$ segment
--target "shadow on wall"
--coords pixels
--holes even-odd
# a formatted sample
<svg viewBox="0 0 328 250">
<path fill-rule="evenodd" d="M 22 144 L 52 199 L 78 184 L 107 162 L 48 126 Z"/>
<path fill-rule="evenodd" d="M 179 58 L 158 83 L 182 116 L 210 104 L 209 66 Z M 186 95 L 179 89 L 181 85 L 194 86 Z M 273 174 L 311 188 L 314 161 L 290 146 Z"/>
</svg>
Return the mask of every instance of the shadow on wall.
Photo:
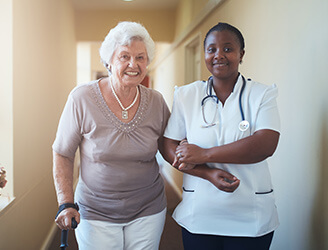
<svg viewBox="0 0 328 250">
<path fill-rule="evenodd" d="M 319 141 L 320 149 L 321 149 L 318 155 L 320 160 L 319 162 L 321 167 L 318 174 L 319 174 L 318 190 L 315 204 L 314 205 L 312 225 L 313 228 L 311 238 L 311 249 L 315 249 L 328 250 L 328 211 L 328 173 L 328 108 L 324 106 L 322 118 L 324 118 L 321 130 L 321 140 Z"/>
</svg>

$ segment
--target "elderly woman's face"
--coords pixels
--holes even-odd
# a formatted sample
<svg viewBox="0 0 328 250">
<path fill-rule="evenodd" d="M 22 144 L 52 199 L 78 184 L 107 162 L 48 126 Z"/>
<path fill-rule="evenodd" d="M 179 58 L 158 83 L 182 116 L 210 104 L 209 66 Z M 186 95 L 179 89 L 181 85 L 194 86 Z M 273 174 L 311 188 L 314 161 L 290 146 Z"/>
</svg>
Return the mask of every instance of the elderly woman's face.
<svg viewBox="0 0 328 250">
<path fill-rule="evenodd" d="M 147 51 L 145 46 L 143 42 L 138 40 L 133 40 L 129 46 L 119 46 L 115 52 L 112 59 L 112 63 L 110 64 L 112 75 L 114 78 L 114 80 L 119 82 L 125 86 L 135 86 L 139 84 L 144 78 L 147 72 L 148 59 L 147 55 Z"/>
</svg>

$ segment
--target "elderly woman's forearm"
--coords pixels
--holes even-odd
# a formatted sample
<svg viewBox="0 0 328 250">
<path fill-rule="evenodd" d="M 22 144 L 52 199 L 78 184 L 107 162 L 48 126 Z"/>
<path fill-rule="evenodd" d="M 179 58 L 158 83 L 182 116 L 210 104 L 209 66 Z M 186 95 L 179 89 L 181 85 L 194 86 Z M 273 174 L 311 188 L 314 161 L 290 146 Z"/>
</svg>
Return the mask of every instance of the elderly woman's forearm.
<svg viewBox="0 0 328 250">
<path fill-rule="evenodd" d="M 177 141 L 164 137 L 163 140 L 163 149 L 161 153 L 163 157 L 166 161 L 172 165 L 173 161 L 174 163 L 175 156 L 175 152 L 176 148 L 179 144 L 179 141 Z"/>
<path fill-rule="evenodd" d="M 59 205 L 65 203 L 72 203 L 74 202 L 73 179 L 74 159 L 70 159 L 59 154 L 55 152 L 53 152 L 53 175 L 55 186 L 57 196 L 57 200 Z"/>
</svg>

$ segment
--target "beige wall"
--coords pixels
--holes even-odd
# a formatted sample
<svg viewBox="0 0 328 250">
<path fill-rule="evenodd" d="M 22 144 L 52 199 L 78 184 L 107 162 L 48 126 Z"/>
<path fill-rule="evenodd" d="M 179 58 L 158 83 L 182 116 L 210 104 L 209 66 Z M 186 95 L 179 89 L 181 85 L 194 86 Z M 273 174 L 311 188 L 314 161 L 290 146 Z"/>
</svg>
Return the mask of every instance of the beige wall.
<svg viewBox="0 0 328 250">
<path fill-rule="evenodd" d="M 276 232 L 271 250 L 301 250 L 328 249 L 328 198 L 327 194 L 328 162 L 327 150 L 328 146 L 328 100 L 327 95 L 328 89 L 326 69 L 328 52 L 327 46 L 328 42 L 327 16 L 328 2 L 321 0 L 306 1 L 292 0 L 288 1 L 280 0 L 274 1 L 252 0 L 227 0 L 210 15 L 176 48 L 160 63 L 152 73 L 154 79 L 155 87 L 161 91 L 171 106 L 174 85 L 184 84 L 184 53 L 183 44 L 186 40 L 200 32 L 203 38 L 208 29 L 219 21 L 226 21 L 238 27 L 243 32 L 246 42 L 246 54 L 240 70 L 245 76 L 267 84 L 277 83 L 280 94 L 278 100 L 281 117 L 281 139 L 276 154 L 270 160 L 272 174 L 276 195 L 281 224 Z M 202 70 L 202 78 L 206 79 L 208 73 L 203 63 Z M 178 180 L 180 186 L 180 176 L 174 175 L 174 179 Z"/>
<path fill-rule="evenodd" d="M 76 47 L 74 31 L 74 12 L 68 1 L 64 0 L 51 1 L 37 0 L 12 0 L 12 21 L 7 20 L 12 26 L 12 40 L 8 45 L 8 49 L 12 48 L 12 75 L 10 63 L 6 66 L 9 70 L 5 76 L 5 80 L 11 80 L 13 104 L 12 114 L 13 118 L 13 131 L 9 130 L 13 138 L 14 194 L 16 198 L 12 205 L 3 210 L 0 216 L 0 249 L 40 249 L 52 226 L 57 207 L 52 177 L 52 154 L 51 146 L 54 139 L 59 117 L 69 91 L 75 84 Z M 11 9 L 6 5 L 6 1 L 1 1 L 0 8 L 2 12 Z M 5 113 L 5 117 L 10 117 L 10 108 L 11 100 Z M 11 87 L 8 81 L 6 89 L 10 96 Z"/>
<path fill-rule="evenodd" d="M 197 18 L 197 17 L 208 2 L 217 2 L 221 0 L 180 0 L 176 12 L 175 33 L 175 38 L 178 38 L 184 31 L 193 21 L 193 20 Z"/>
<path fill-rule="evenodd" d="M 160 11 L 156 10 L 150 11 L 114 11 L 116 10 L 108 11 L 103 10 L 101 11 L 83 11 L 81 10 L 76 12 L 76 25 L 77 39 L 80 41 L 103 41 L 109 30 L 115 26 L 120 21 L 134 21 L 142 23 L 147 29 L 154 40 L 164 42 L 172 42 L 174 38 L 174 32 L 173 32 L 175 20 L 175 12 L 172 10 L 166 10 Z"/>
<path fill-rule="evenodd" d="M 106 69 L 102 63 L 100 59 L 99 51 L 100 45 L 101 47 L 101 42 L 92 42 L 91 45 L 91 70 L 94 76 L 95 72 L 102 72 L 107 75 L 107 73 Z"/>
</svg>

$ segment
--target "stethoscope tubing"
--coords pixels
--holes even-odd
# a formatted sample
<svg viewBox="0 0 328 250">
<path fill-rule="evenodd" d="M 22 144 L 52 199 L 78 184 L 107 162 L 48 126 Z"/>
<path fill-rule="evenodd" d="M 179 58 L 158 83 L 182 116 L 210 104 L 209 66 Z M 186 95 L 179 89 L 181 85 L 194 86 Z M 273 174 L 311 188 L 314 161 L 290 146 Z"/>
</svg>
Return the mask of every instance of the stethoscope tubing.
<svg viewBox="0 0 328 250">
<path fill-rule="evenodd" d="M 246 80 L 244 76 L 243 77 L 242 75 L 243 83 L 239 96 L 239 107 L 242 120 L 243 122 L 245 119 L 245 118 L 242 105 L 242 95 L 244 91 L 246 83 Z"/>
<path fill-rule="evenodd" d="M 214 98 L 217 105 L 219 102 L 219 98 L 215 95 L 212 94 L 213 81 L 213 77 L 211 76 L 208 78 L 206 92 L 207 95 L 202 99 L 201 103 L 203 119 L 206 124 L 205 126 L 201 126 L 205 128 L 211 127 L 217 124 L 217 122 L 210 124 L 206 121 L 204 113 L 204 105 L 205 101 L 209 98 Z M 239 95 L 239 108 L 241 116 L 241 121 L 239 124 L 239 130 L 243 132 L 244 131 L 246 131 L 249 127 L 249 123 L 246 119 L 245 121 L 245 117 L 242 104 L 242 98 L 243 94 L 246 84 L 246 80 L 244 76 L 242 75 L 243 84 Z"/>
</svg>

